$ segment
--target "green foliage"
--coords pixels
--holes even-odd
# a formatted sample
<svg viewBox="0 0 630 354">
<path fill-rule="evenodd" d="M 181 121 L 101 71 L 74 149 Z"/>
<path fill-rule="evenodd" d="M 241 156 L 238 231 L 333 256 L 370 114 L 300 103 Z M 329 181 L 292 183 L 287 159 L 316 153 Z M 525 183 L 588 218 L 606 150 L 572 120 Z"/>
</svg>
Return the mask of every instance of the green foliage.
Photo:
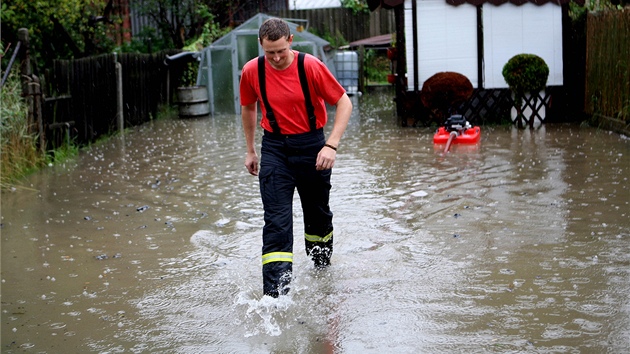
<svg viewBox="0 0 630 354">
<path fill-rule="evenodd" d="M 202 5 L 197 6 L 197 13 L 204 24 L 202 31 L 199 37 L 195 39 L 191 39 L 186 42 L 186 46 L 182 48 L 185 51 L 201 51 L 204 47 L 208 46 L 218 39 L 226 34 L 230 31 L 230 28 L 221 29 L 219 25 L 214 21 L 215 17 L 209 10 L 208 6 Z M 195 60 L 194 62 L 188 63 L 184 71 L 182 81 L 182 85 L 187 86 L 192 86 L 196 85 L 199 63 Z"/>
<path fill-rule="evenodd" d="M 196 84 L 198 70 L 199 66 L 199 62 L 195 61 L 186 64 L 186 67 L 183 72 L 182 77 L 181 85 L 184 86 L 195 86 Z"/>
<path fill-rule="evenodd" d="M 78 144 L 67 137 L 63 144 L 59 147 L 55 149 L 48 152 L 49 154 L 45 157 L 48 164 L 57 163 L 57 164 L 62 163 L 75 157 L 78 155 L 80 149 Z"/>
<path fill-rule="evenodd" d="M 30 52 L 38 72 L 50 67 L 54 59 L 69 59 L 114 52 L 126 52 L 149 53 L 167 49 L 182 48 L 187 45 L 198 47 L 206 46 L 230 30 L 221 28 L 218 18 L 226 22 L 227 16 L 221 14 L 235 12 L 245 1 L 214 0 L 183 0 L 179 1 L 165 0 L 130 0 L 129 3 L 138 14 L 146 16 L 156 24 L 156 28 L 149 26 L 143 28 L 141 33 L 133 37 L 131 43 L 116 44 L 116 40 L 120 35 L 115 24 L 122 24 L 122 18 L 117 14 L 116 5 L 112 12 L 106 13 L 107 0 L 13 0 L 0 2 L 0 22 L 2 29 L 2 67 L 6 67 L 17 41 L 18 29 L 25 28 L 29 29 Z M 106 15 L 111 22 L 96 20 Z"/>
<path fill-rule="evenodd" d="M 173 118 L 178 116 L 178 107 L 175 105 L 171 105 L 163 104 L 158 107 L 157 115 L 155 119 L 158 120 Z"/>
<path fill-rule="evenodd" d="M 511 58 L 504 66 L 502 72 L 504 78 L 511 90 L 518 94 L 522 94 L 526 92 L 534 92 L 542 90 L 546 85 L 549 73 L 549 68 L 543 59 L 536 55 L 532 54 L 518 54 Z"/>
<path fill-rule="evenodd" d="M 372 49 L 368 49 L 365 54 L 364 61 L 364 70 L 368 84 L 373 83 L 380 84 L 387 83 L 387 75 L 391 73 L 390 62 L 386 55 L 379 54 L 379 52 Z"/>
<path fill-rule="evenodd" d="M 144 27 L 139 33 L 133 36 L 130 43 L 124 43 L 114 51 L 120 53 L 153 53 L 172 48 L 171 47 L 170 40 L 165 40 L 158 32 L 155 28 L 149 27 Z"/>
<path fill-rule="evenodd" d="M 199 51 L 213 43 L 216 40 L 220 38 L 229 32 L 232 28 L 220 28 L 219 24 L 215 22 L 215 16 L 209 12 L 209 8 L 204 5 L 199 5 L 197 9 L 197 13 L 204 24 L 203 25 L 201 33 L 197 38 L 193 38 L 186 41 L 186 46 L 181 49 L 188 51 Z"/>
<path fill-rule="evenodd" d="M 353 13 L 353 14 L 368 13 L 370 12 L 368 5 L 366 0 L 341 0 L 342 7 L 351 9 Z"/>
<path fill-rule="evenodd" d="M 21 96 L 21 84 L 16 70 L 12 70 L 8 79 L 2 89 L 2 93 L 0 99 L 0 106 L 1 160 L 0 183 L 2 189 L 9 187 L 11 183 L 27 174 L 34 169 L 43 164 L 44 160 L 37 148 L 37 138 L 29 133 L 27 118 L 28 109 Z"/>
<path fill-rule="evenodd" d="M 47 67 L 54 59 L 63 58 L 67 59 L 88 54 L 98 54 L 112 51 L 114 45 L 113 41 L 107 34 L 110 25 L 99 21 L 93 26 L 89 26 L 89 19 L 103 15 L 106 1 L 80 0 L 14 0 L 9 2 L 3 1 L 0 16 L 2 27 L 2 40 L 6 43 L 17 43 L 17 29 L 28 28 L 31 52 L 40 67 Z M 118 19 L 111 17 L 115 21 Z"/>
<path fill-rule="evenodd" d="M 166 0 L 131 0 L 137 9 L 139 14 L 144 15 L 154 21 L 157 25 L 159 36 L 168 41 L 170 48 L 181 48 L 185 46 L 185 40 L 192 37 L 188 34 L 193 30 L 193 17 L 194 13 L 193 0 L 174 1 Z M 167 12 L 170 16 L 166 16 Z"/>
<path fill-rule="evenodd" d="M 38 136 L 31 132 L 33 128 L 28 126 L 28 106 L 21 96 L 22 89 L 17 69 L 12 69 L 0 96 L 0 130 L 1 136 L 0 140 L 1 146 L 0 155 L 1 159 L 0 170 L 0 188 L 5 189 L 10 188 L 18 180 L 47 164 L 59 163 L 77 155 L 79 150 L 78 145 L 67 137 L 62 146 L 44 153 L 38 148 Z"/>
<path fill-rule="evenodd" d="M 334 35 L 329 32 L 328 30 L 320 31 L 313 27 L 312 27 L 307 31 L 329 42 L 332 48 L 338 48 L 347 45 L 349 42 L 344 38 L 342 33 L 337 29 Z"/>
<path fill-rule="evenodd" d="M 197 13 L 201 19 L 204 24 L 200 38 L 202 47 L 208 46 L 218 39 L 230 32 L 232 28 L 230 27 L 221 28 L 218 22 L 216 22 L 216 17 L 211 11 L 209 7 L 205 5 L 199 5 L 197 8 Z"/>
</svg>

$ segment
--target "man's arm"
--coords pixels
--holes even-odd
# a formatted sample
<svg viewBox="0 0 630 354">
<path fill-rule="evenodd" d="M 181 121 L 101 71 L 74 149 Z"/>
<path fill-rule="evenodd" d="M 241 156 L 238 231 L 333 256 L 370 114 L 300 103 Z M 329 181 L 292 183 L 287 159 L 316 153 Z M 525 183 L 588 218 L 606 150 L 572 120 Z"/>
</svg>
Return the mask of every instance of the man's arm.
<svg viewBox="0 0 630 354">
<path fill-rule="evenodd" d="M 336 104 L 336 110 L 333 128 L 330 135 L 327 140 L 327 143 L 337 147 L 344 133 L 349 121 L 353 107 L 352 103 L 348 95 L 344 93 Z"/>
<path fill-rule="evenodd" d="M 334 106 L 336 106 L 336 110 L 333 128 L 330 135 L 325 143 L 337 148 L 348 124 L 351 114 L 353 106 L 348 96 L 345 92 Z M 326 146 L 324 146 L 318 155 L 316 163 L 316 170 L 324 170 L 333 168 L 336 157 L 336 150 Z"/>
<path fill-rule="evenodd" d="M 247 151 L 245 165 L 250 174 L 255 176 L 258 175 L 258 157 L 255 148 L 255 135 L 257 119 L 257 110 L 256 102 L 241 107 L 242 122 L 247 146 Z"/>
</svg>

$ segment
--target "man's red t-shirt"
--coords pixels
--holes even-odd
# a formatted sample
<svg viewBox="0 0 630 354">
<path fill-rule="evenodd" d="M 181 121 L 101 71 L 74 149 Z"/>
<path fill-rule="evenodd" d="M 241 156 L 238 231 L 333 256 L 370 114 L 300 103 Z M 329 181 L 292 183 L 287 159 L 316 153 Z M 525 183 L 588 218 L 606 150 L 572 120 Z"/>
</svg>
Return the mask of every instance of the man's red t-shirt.
<svg viewBox="0 0 630 354">
<path fill-rule="evenodd" d="M 288 68 L 281 70 L 274 69 L 265 59 L 265 75 L 268 101 L 274 113 L 282 134 L 298 134 L 310 131 L 304 96 L 299 79 L 298 70 L 298 52 L 294 50 L 295 58 Z M 321 128 L 325 126 L 327 119 L 325 102 L 331 105 L 336 104 L 345 91 L 328 69 L 323 62 L 311 55 L 306 54 L 304 64 L 312 102 L 315 109 L 316 127 Z M 271 133 L 272 129 L 266 117 L 266 108 L 262 101 L 258 77 L 258 59 L 254 58 L 245 64 L 242 71 L 240 86 L 240 101 L 242 106 L 251 104 L 257 101 L 261 102 L 262 112 L 263 117 L 261 121 L 261 127 Z"/>
</svg>

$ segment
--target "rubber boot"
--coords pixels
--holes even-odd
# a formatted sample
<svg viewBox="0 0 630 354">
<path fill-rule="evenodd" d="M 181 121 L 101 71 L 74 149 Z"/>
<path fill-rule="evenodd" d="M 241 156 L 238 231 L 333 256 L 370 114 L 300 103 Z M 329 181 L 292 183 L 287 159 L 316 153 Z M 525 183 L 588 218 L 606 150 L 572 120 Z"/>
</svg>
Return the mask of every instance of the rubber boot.
<svg viewBox="0 0 630 354">
<path fill-rule="evenodd" d="M 263 294 L 276 298 L 280 295 L 286 295 L 290 289 L 289 285 L 292 277 L 292 262 L 273 262 L 263 265 L 262 269 L 263 277 Z"/>
</svg>

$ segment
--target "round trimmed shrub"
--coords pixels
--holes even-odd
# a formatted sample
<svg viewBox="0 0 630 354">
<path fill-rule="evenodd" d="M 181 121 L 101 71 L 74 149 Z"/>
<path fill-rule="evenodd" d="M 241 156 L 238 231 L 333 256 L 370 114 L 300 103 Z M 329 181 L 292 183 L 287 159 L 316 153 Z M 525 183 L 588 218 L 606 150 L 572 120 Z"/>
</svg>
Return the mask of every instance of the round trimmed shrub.
<svg viewBox="0 0 630 354">
<path fill-rule="evenodd" d="M 542 58 L 534 54 L 519 54 L 512 57 L 504 66 L 502 72 L 504 78 L 510 89 L 516 93 L 521 94 L 528 92 L 536 92 L 542 90 L 546 85 L 549 74 L 549 68 Z"/>
<path fill-rule="evenodd" d="M 471 97 L 473 92 L 473 86 L 467 77 L 462 74 L 455 72 L 438 72 L 425 81 L 421 90 L 421 100 L 423 105 L 439 115 L 447 115 L 450 109 L 456 109 Z M 440 116 L 437 118 L 441 119 L 444 117 Z"/>
</svg>

